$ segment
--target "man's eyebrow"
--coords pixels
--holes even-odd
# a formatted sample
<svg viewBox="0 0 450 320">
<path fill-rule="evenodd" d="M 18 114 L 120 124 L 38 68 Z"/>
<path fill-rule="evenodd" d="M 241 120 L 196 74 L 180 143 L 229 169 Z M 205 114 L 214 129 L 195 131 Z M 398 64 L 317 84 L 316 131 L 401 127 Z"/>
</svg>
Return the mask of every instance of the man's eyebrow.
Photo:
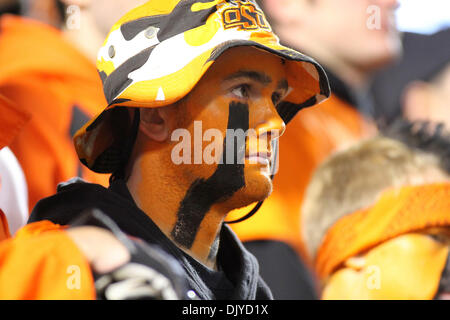
<svg viewBox="0 0 450 320">
<path fill-rule="evenodd" d="M 225 81 L 229 81 L 241 78 L 248 78 L 261 83 L 265 85 L 271 84 L 272 80 L 267 74 L 261 72 L 245 70 L 241 70 L 229 76 L 225 79 Z"/>
</svg>

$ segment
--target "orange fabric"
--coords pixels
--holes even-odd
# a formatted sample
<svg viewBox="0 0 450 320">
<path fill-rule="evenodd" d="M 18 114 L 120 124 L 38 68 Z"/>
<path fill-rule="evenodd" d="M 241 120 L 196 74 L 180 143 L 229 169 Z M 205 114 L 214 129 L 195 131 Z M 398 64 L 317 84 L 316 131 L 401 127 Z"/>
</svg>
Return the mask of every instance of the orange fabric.
<svg viewBox="0 0 450 320">
<path fill-rule="evenodd" d="M 78 175 L 81 166 L 75 151 L 70 133 L 72 115 L 75 105 L 89 118 L 99 112 L 106 102 L 102 90 L 101 81 L 93 64 L 67 42 L 59 31 L 41 23 L 12 16 L 3 16 L 0 20 L 0 71 L 0 93 L 26 112 L 32 114 L 32 119 L 11 144 L 10 148 L 18 159 L 25 173 L 29 191 L 29 208 L 32 209 L 38 200 L 55 193 L 57 184 Z M 86 168 L 82 168 L 82 175 L 86 180 L 107 185 L 107 176 L 92 173 Z"/>
<path fill-rule="evenodd" d="M 4 96 L 0 95 L 0 149 L 6 146 L 10 145 L 13 140 L 24 126 L 28 122 L 30 118 L 30 114 L 20 109 Z M 0 241 L 9 238 L 10 236 L 9 228 L 6 216 L 0 208 Z M 0 180 L 0 193 L 1 191 L 1 178 Z"/>
<path fill-rule="evenodd" d="M 332 95 L 328 100 L 318 105 L 301 111 L 288 125 L 284 134 L 279 141 L 280 145 L 279 172 L 274 176 L 273 192 L 265 202 L 256 215 L 246 221 L 231 226 L 242 241 L 269 239 L 283 241 L 294 247 L 303 258 L 307 258 L 302 240 L 301 229 L 301 217 L 300 212 L 304 193 L 313 172 L 320 163 L 331 153 L 337 149 L 356 141 L 375 132 L 374 127 L 357 112 L 354 108 Z M 237 219 L 250 211 L 251 206 L 243 209 L 237 210 L 230 214 L 227 220 Z"/>
<path fill-rule="evenodd" d="M 19 230 L 15 237 L 0 242 L 0 299 L 25 300 L 78 299 L 88 300 L 95 299 L 95 288 L 89 265 L 77 247 L 64 231 L 62 227 L 46 221 L 29 224 Z"/>
<path fill-rule="evenodd" d="M 387 240 L 391 239 L 400 235 L 435 227 L 450 227 L 450 183 L 418 186 L 408 186 L 398 189 L 386 191 L 380 199 L 373 207 L 353 213 L 338 220 L 328 231 L 318 252 L 316 263 L 316 271 L 321 278 L 325 278 L 347 259 L 356 255 Z"/>
<path fill-rule="evenodd" d="M 31 116 L 30 114 L 20 109 L 15 105 L 8 99 L 2 95 L 0 95 L 0 116 L 1 114 L 0 123 L 0 149 L 6 146 L 10 145 L 13 140 L 17 135 L 30 118 Z"/>
<path fill-rule="evenodd" d="M 2 210 L 0 208 L 0 241 L 10 238 L 10 233 L 8 224 L 6 216 Z"/>
</svg>

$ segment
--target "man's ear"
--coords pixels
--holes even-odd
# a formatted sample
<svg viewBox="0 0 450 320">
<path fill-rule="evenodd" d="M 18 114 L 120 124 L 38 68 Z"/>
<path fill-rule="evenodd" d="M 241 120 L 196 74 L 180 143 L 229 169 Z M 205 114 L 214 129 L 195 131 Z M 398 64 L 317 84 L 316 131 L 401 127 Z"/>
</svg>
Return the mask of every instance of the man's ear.
<svg viewBox="0 0 450 320">
<path fill-rule="evenodd" d="M 155 141 L 159 142 L 163 142 L 169 138 L 169 134 L 168 115 L 167 108 L 163 107 L 161 108 L 140 108 L 140 129 L 150 138 Z"/>
</svg>

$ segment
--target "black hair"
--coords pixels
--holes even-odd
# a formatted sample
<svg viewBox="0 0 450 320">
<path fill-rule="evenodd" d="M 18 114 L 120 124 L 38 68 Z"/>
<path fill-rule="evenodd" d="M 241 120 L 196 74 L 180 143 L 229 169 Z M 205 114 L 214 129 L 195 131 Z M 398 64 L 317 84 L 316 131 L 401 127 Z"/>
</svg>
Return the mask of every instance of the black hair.
<svg viewBox="0 0 450 320">
<path fill-rule="evenodd" d="M 420 151 L 433 154 L 439 158 L 440 165 L 446 172 L 450 174 L 450 135 L 449 131 L 446 131 L 444 124 L 434 124 L 428 121 L 415 121 L 413 122 L 402 119 L 398 119 L 391 124 L 380 128 L 380 132 L 385 136 L 401 142 L 410 148 L 419 150 Z"/>
<path fill-rule="evenodd" d="M 5 14 L 12 14 L 19 15 L 21 11 L 21 8 L 20 1 L 17 0 L 10 3 L 0 5 L 0 15 Z"/>
</svg>

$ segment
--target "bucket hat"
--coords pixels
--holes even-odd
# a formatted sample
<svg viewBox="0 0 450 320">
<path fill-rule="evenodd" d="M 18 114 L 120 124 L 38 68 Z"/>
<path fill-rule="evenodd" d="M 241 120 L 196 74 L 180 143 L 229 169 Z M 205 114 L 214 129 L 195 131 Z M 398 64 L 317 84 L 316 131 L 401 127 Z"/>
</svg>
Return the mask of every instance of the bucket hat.
<svg viewBox="0 0 450 320">
<path fill-rule="evenodd" d="M 278 37 L 274 34 L 262 11 L 254 1 L 198 0 L 152 0 L 129 12 L 113 26 L 98 54 L 97 67 L 103 82 L 104 93 L 108 104 L 105 109 L 80 129 L 74 136 L 75 147 L 81 162 L 95 172 L 104 173 L 114 172 L 128 160 L 130 149 L 129 136 L 136 134 L 123 119 L 129 112 L 110 112 L 119 107 L 138 108 L 155 108 L 170 105 L 185 97 L 196 85 L 211 65 L 229 48 L 240 46 L 250 46 L 258 48 L 283 58 L 290 91 L 286 98 L 276 107 L 284 122 L 288 123 L 299 110 L 316 104 L 327 98 L 330 93 L 328 79 L 322 67 L 310 57 L 280 44 Z"/>
</svg>

